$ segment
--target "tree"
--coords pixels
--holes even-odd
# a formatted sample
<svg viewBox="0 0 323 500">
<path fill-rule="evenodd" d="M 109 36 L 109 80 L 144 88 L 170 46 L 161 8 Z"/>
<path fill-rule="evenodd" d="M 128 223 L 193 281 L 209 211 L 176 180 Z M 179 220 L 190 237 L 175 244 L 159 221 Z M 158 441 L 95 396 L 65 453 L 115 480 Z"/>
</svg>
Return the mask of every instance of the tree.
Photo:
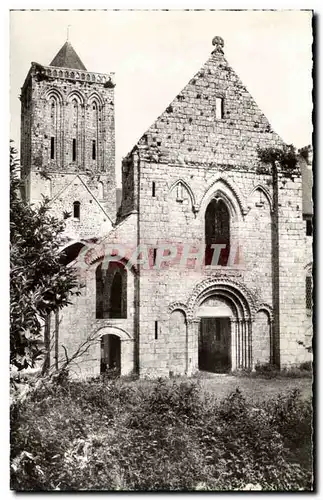
<svg viewBox="0 0 323 500">
<path fill-rule="evenodd" d="M 20 370 L 35 365 L 35 361 L 43 354 L 42 340 L 44 324 L 48 315 L 70 304 L 70 296 L 80 294 L 77 278 L 74 270 L 65 266 L 62 261 L 60 253 L 60 240 L 66 224 L 49 214 L 49 200 L 45 198 L 38 207 L 31 206 L 20 196 L 20 180 L 18 176 L 18 167 L 17 152 L 14 147 L 10 145 L 10 362 Z"/>
</svg>

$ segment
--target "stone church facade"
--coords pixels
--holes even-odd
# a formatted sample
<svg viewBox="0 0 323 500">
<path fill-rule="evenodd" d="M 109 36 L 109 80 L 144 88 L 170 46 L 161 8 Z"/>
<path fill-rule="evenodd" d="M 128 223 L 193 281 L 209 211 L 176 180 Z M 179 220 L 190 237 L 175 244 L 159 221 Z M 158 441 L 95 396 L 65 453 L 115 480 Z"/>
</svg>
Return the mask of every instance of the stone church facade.
<svg viewBox="0 0 323 500">
<path fill-rule="evenodd" d="M 162 113 L 122 162 L 122 197 L 118 201 L 115 176 L 114 79 L 113 73 L 103 75 L 87 71 L 70 43 L 66 42 L 49 66 L 33 63 L 22 88 L 21 154 L 22 176 L 26 200 L 39 204 L 43 195 L 49 197 L 53 215 L 66 218 L 65 238 L 62 242 L 62 260 L 75 268 L 82 286 L 72 305 L 49 318 L 45 328 L 45 344 L 50 347 L 50 364 L 58 367 L 67 350 L 70 356 L 79 351 L 71 370 L 76 376 L 94 376 L 111 369 L 123 376 L 135 372 L 144 377 L 190 375 L 200 370 L 223 373 L 243 369 L 254 369 L 257 364 L 274 363 L 281 367 L 295 366 L 309 358 L 303 344 L 310 345 L 312 337 L 312 221 L 310 151 L 301 155 L 291 176 L 278 167 L 275 181 L 271 165 L 260 162 L 258 149 L 285 146 L 225 58 L 223 39 L 215 36 L 210 58 Z M 217 261 L 213 261 L 212 245 L 221 245 Z"/>
</svg>

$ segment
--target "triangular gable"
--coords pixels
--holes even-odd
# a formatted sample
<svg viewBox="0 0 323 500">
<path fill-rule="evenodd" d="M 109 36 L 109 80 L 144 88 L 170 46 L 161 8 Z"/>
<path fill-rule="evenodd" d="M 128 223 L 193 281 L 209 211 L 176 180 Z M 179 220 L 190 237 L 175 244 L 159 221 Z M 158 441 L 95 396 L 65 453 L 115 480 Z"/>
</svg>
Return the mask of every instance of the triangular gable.
<svg viewBox="0 0 323 500">
<path fill-rule="evenodd" d="M 283 144 L 282 139 L 272 130 L 269 122 L 227 61 L 224 56 L 221 43 L 215 42 L 215 49 L 207 61 L 142 137 L 139 143 L 142 151 L 165 154 L 167 158 L 177 160 L 180 156 L 186 161 L 199 162 L 209 162 L 221 164 L 254 166 L 256 158 L 258 164 L 257 147 L 279 146 Z M 218 39 L 223 42 L 219 37 L 214 37 Z"/>
<path fill-rule="evenodd" d="M 104 208 L 94 195 L 87 185 L 79 175 L 74 176 L 71 181 L 53 197 L 50 201 L 50 205 L 54 204 L 56 200 L 68 191 L 70 187 L 75 181 L 77 179 L 79 180 L 81 184 L 87 191 L 88 192 L 107 218 L 108 218 L 111 223 L 113 224 L 111 217 L 108 214 Z"/>
</svg>

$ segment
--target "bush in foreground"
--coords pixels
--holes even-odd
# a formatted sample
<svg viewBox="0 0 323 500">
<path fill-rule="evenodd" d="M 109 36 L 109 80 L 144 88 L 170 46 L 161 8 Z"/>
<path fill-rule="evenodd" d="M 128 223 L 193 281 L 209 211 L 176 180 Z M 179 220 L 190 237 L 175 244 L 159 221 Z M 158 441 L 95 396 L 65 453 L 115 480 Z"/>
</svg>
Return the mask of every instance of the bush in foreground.
<svg viewBox="0 0 323 500">
<path fill-rule="evenodd" d="M 311 489 L 311 404 L 301 400 L 296 391 L 257 405 L 245 399 L 238 390 L 220 401 L 202 391 L 197 382 L 161 381 L 152 384 L 136 383 L 125 383 L 120 380 L 105 382 L 98 380 L 88 382 L 66 382 L 62 385 L 52 384 L 31 394 L 23 403 L 13 404 L 11 415 L 12 466 L 11 487 L 16 490 L 163 490 L 221 490 L 244 489 L 285 490 Z"/>
</svg>

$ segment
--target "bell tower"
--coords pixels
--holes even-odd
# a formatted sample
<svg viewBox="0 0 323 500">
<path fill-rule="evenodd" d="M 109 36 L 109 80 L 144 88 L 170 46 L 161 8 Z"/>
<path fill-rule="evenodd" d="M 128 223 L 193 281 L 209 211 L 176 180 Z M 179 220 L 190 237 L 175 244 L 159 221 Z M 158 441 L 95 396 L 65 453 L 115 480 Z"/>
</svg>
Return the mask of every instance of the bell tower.
<svg viewBox="0 0 323 500">
<path fill-rule="evenodd" d="M 113 73 L 101 74 L 88 71 L 68 40 L 67 41 L 47 67 L 33 62 L 23 85 L 21 95 L 21 169 L 24 182 L 26 199 L 32 203 L 39 203 L 45 195 L 51 200 L 51 208 L 58 218 L 65 212 L 71 213 L 72 224 L 68 222 L 74 237 L 89 237 L 96 229 L 100 233 L 110 229 L 116 215 L 115 149 L 114 90 Z"/>
</svg>

